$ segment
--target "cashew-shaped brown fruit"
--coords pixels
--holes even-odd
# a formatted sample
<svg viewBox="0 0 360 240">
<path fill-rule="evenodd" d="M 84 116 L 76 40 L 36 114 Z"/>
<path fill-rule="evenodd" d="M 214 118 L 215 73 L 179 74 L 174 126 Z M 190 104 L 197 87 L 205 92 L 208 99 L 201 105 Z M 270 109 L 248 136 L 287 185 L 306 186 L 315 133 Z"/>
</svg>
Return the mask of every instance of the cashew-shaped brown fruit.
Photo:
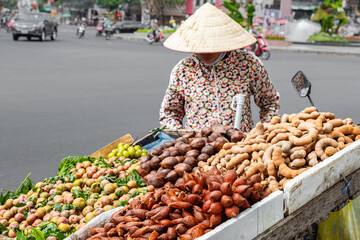
<svg viewBox="0 0 360 240">
<path fill-rule="evenodd" d="M 325 152 L 325 148 L 329 146 L 336 148 L 338 147 L 338 142 L 336 140 L 329 138 L 323 138 L 316 143 L 315 148 L 315 152 L 318 157 L 322 160 L 323 160 L 329 157 Z"/>
</svg>

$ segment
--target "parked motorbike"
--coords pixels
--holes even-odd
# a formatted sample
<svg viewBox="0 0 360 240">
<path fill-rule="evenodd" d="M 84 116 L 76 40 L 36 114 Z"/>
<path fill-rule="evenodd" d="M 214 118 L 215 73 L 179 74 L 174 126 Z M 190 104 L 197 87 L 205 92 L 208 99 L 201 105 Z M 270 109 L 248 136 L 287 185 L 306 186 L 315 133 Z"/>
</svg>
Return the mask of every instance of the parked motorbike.
<svg viewBox="0 0 360 240">
<path fill-rule="evenodd" d="M 162 41 L 165 37 L 162 32 L 161 30 L 157 29 L 156 31 L 155 29 L 155 34 L 153 30 L 152 32 L 148 32 L 147 37 L 146 35 L 146 39 L 149 43 L 150 44 L 155 43 L 153 42 L 158 42 Z"/>
<path fill-rule="evenodd" d="M 101 36 L 103 34 L 104 30 L 104 26 L 99 24 L 97 27 L 96 37 L 97 36 Z"/>
<path fill-rule="evenodd" d="M 270 49 L 268 48 L 268 44 L 261 34 L 257 34 L 259 35 L 256 35 L 257 41 L 258 42 L 250 46 L 245 47 L 244 49 L 250 51 L 254 52 L 256 56 L 257 56 L 264 60 L 268 60 L 270 57 Z"/>
<path fill-rule="evenodd" d="M 110 39 L 113 32 L 111 26 L 107 25 L 109 26 L 106 26 L 104 32 L 105 30 L 105 39 L 108 40 Z"/>
<path fill-rule="evenodd" d="M 8 22 L 6 32 L 9 33 L 10 33 L 14 23 L 16 22 L 14 21 L 16 20 L 12 19 Z"/>
<path fill-rule="evenodd" d="M 78 27 L 77 31 L 77 35 L 79 39 L 82 37 L 84 37 L 85 33 L 85 28 L 86 30 L 85 24 L 80 24 Z"/>
</svg>

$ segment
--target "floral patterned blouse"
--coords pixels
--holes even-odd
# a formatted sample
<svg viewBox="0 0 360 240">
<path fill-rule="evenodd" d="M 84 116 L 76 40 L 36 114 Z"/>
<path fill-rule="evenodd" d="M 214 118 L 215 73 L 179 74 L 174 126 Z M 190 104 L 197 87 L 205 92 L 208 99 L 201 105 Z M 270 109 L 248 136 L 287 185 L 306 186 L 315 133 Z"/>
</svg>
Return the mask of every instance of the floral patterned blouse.
<svg viewBox="0 0 360 240">
<path fill-rule="evenodd" d="M 163 100 L 160 111 L 160 124 L 168 128 L 173 129 L 185 128 L 186 129 L 195 129 L 210 126 L 211 122 L 215 120 L 224 125 L 229 125 L 233 126 L 235 119 L 235 112 L 231 107 L 233 97 L 237 94 L 245 94 L 245 100 L 242 115 L 241 130 L 248 133 L 253 127 L 253 122 L 250 102 L 250 98 L 253 94 L 255 103 L 260 109 L 260 120 L 268 123 L 273 116 L 278 115 L 279 109 L 279 94 L 270 80 L 263 64 L 253 53 L 245 52 L 241 50 L 235 51 L 227 52 L 224 58 L 219 62 L 213 65 L 209 65 L 202 62 L 195 54 L 180 61 L 174 68 L 171 73 L 170 82 Z M 186 121 L 183 127 L 184 116 Z"/>
</svg>

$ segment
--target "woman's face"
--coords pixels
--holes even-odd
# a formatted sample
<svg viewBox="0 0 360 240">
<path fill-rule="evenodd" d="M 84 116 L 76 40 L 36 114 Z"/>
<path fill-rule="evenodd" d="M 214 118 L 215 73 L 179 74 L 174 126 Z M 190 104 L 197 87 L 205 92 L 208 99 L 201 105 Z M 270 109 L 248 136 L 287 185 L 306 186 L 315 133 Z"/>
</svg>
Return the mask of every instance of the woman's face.
<svg viewBox="0 0 360 240">
<path fill-rule="evenodd" d="M 198 55 L 204 63 L 205 63 L 209 64 L 214 62 L 220 54 L 221 53 L 198 53 Z"/>
</svg>

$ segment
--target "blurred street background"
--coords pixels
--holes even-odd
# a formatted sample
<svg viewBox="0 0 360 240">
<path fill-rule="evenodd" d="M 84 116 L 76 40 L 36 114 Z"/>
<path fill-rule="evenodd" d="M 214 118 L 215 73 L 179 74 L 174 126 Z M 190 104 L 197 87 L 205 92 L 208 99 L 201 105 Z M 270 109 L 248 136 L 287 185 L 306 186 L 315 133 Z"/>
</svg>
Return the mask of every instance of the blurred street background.
<svg viewBox="0 0 360 240">
<path fill-rule="evenodd" d="M 0 0 L 2 16 L 7 16 L 6 24 L 0 29 L 0 188 L 15 190 L 30 171 L 30 178 L 35 182 L 56 174 L 58 165 L 63 158 L 72 155 L 88 155 L 129 132 L 135 140 L 145 136 L 150 130 L 159 127 L 158 118 L 160 105 L 169 81 L 169 75 L 174 65 L 188 54 L 171 51 L 163 47 L 160 41 L 149 44 L 146 37 L 156 23 L 166 36 L 175 30 L 178 24 L 200 6 L 204 1 L 185 1 L 181 4 L 156 8 L 157 1 L 150 1 L 150 10 L 128 4 L 124 0 L 111 7 L 102 2 L 86 8 L 71 1 L 40 2 L 30 1 L 18 6 L 19 2 Z M 331 31 L 338 30 L 336 36 L 325 31 L 319 22 L 310 20 L 323 5 L 324 1 L 267 1 L 252 1 L 255 9 L 251 24 L 245 19 L 249 12 L 246 3 L 237 2 L 237 6 L 245 24 L 251 26 L 268 41 L 271 54 L 269 60 L 262 60 L 281 96 L 281 114 L 298 112 L 310 105 L 308 99 L 299 97 L 289 81 L 301 69 L 312 83 L 311 98 L 319 111 L 332 112 L 339 118 L 351 117 L 355 123 L 360 123 L 359 103 L 360 99 L 358 92 L 360 88 L 359 75 L 360 57 L 358 41 L 359 33 L 359 9 L 356 1 L 330 1 L 331 4 L 340 3 L 345 15 L 345 19 L 338 16 Z M 8 25 L 12 18 L 14 25 L 20 9 L 36 11 L 40 9 L 48 11 L 57 23 L 56 36 L 52 33 L 41 41 L 36 37 L 20 36 L 16 41 L 13 36 L 14 32 Z M 109 40 L 105 40 L 103 32 L 98 32 L 97 25 L 106 21 L 112 21 L 111 36 Z M 314 34 L 324 37 L 333 36 L 334 41 L 306 41 Z M 77 33 L 82 20 L 87 24 L 85 34 L 80 39 Z M 114 26 L 125 22 L 137 23 L 136 27 Z M 253 104 L 253 120 L 258 121 L 258 108 Z M 225 9 L 224 2 L 213 1 L 214 4 Z M 293 3 L 284 7 L 284 2 Z"/>
</svg>

